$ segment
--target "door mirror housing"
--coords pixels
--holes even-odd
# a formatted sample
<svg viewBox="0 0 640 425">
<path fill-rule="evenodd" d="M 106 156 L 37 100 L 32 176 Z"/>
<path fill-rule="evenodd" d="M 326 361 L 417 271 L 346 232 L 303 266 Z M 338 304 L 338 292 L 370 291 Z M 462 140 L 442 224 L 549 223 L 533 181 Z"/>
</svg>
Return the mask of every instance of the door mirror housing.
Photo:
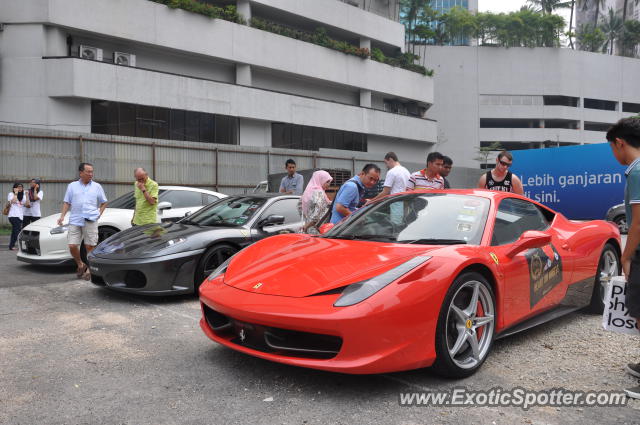
<svg viewBox="0 0 640 425">
<path fill-rule="evenodd" d="M 262 228 L 275 225 L 280 225 L 284 224 L 285 218 L 284 216 L 280 215 L 269 215 L 269 216 L 263 219 L 258 223 L 258 227 L 262 229 Z"/>
<path fill-rule="evenodd" d="M 547 245 L 551 243 L 551 236 L 543 232 L 530 230 L 531 231 L 525 231 L 516 242 L 513 243 L 511 248 L 506 254 L 507 258 L 512 258 L 519 253 L 526 250 L 534 248 L 540 248 Z"/>
<path fill-rule="evenodd" d="M 335 225 L 334 223 L 326 223 L 322 225 L 318 228 L 320 234 L 325 234 L 331 230 Z"/>
<path fill-rule="evenodd" d="M 159 203 L 158 204 L 158 210 L 161 211 L 173 208 L 171 202 L 164 201 Z"/>
</svg>

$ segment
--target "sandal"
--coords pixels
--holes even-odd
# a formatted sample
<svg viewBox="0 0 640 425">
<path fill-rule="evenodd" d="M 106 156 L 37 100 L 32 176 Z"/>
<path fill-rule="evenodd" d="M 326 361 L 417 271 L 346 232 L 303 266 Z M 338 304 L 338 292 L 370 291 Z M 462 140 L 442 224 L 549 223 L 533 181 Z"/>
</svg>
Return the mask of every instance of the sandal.
<svg viewBox="0 0 640 425">
<path fill-rule="evenodd" d="M 85 273 L 86 271 L 87 273 L 88 268 L 86 264 L 83 264 L 83 266 L 79 267 L 77 270 L 76 274 L 77 278 L 82 278 Z"/>
</svg>

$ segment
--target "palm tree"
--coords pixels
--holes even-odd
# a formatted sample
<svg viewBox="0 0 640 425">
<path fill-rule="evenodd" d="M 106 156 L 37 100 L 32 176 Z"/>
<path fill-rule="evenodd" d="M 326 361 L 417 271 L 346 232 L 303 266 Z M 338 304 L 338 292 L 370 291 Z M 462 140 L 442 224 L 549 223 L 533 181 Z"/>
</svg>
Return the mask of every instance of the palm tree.
<svg viewBox="0 0 640 425">
<path fill-rule="evenodd" d="M 571 49 L 574 49 L 573 38 L 573 20 L 576 7 L 581 8 L 584 10 L 586 9 L 589 0 L 571 0 L 571 12 L 569 24 L 569 32 L 568 30 L 569 37 L 569 41 Z"/>
<path fill-rule="evenodd" d="M 618 39 L 622 34 L 624 27 L 623 21 L 621 17 L 610 7 L 607 17 L 600 27 L 605 34 L 607 38 L 607 42 L 609 54 L 613 56 L 614 45 L 614 41 Z"/>
<path fill-rule="evenodd" d="M 598 26 L 599 15 L 600 7 L 604 8 L 606 4 L 606 0 L 590 0 L 588 1 L 593 1 L 596 7 L 594 22 L 594 27 Z"/>
<path fill-rule="evenodd" d="M 537 11 L 542 12 L 544 15 L 551 14 L 558 9 L 568 8 L 572 7 L 572 1 L 570 0 L 526 0 L 531 4 L 538 7 Z"/>
</svg>

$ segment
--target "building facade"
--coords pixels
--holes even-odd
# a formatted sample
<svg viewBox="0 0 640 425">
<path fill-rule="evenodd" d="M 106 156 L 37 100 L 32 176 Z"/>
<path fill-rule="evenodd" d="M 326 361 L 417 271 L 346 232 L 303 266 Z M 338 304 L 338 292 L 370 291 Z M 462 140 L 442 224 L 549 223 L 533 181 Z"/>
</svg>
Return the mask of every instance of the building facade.
<svg viewBox="0 0 640 425">
<path fill-rule="evenodd" d="M 0 0 L 0 122 L 12 125 L 138 137 L 264 147 L 300 149 L 315 151 L 334 150 L 382 153 L 393 150 L 405 156 L 425 155 L 437 138 L 436 123 L 424 116 L 433 103 L 433 78 L 292 37 L 290 32 L 319 35 L 356 48 L 378 48 L 389 56 L 401 51 L 404 44 L 404 28 L 397 20 L 397 0 L 377 0 L 368 2 L 329 0 L 238 0 L 235 4 L 243 22 L 215 19 L 148 0 Z M 258 19 L 265 30 L 252 25 L 252 18 Z M 207 0 L 209 4 L 224 5 L 230 3 Z"/>
<path fill-rule="evenodd" d="M 448 153 L 458 166 L 475 167 L 481 165 L 479 149 L 498 141 L 506 149 L 513 150 L 604 142 L 607 129 L 620 118 L 640 114 L 640 85 L 637 78 L 640 73 L 640 60 L 559 48 L 440 47 L 427 45 L 424 52 L 428 65 L 435 70 L 435 103 L 427 115 L 438 121 L 438 142 L 437 149 Z M 493 163 L 493 157 L 488 157 L 489 166 Z"/>
</svg>

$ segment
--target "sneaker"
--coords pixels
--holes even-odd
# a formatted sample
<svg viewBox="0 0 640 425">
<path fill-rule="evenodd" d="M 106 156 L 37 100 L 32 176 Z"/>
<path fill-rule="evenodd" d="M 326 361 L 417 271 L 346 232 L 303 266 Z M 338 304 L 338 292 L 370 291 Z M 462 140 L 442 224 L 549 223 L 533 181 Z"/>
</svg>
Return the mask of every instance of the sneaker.
<svg viewBox="0 0 640 425">
<path fill-rule="evenodd" d="M 625 389 L 625 394 L 626 392 L 627 397 L 635 399 L 640 399 L 640 386 L 636 386 L 636 387 Z"/>
<path fill-rule="evenodd" d="M 626 367 L 626 372 L 635 377 L 636 377 L 640 378 L 640 363 L 636 363 L 638 364 L 628 364 Z"/>
</svg>

